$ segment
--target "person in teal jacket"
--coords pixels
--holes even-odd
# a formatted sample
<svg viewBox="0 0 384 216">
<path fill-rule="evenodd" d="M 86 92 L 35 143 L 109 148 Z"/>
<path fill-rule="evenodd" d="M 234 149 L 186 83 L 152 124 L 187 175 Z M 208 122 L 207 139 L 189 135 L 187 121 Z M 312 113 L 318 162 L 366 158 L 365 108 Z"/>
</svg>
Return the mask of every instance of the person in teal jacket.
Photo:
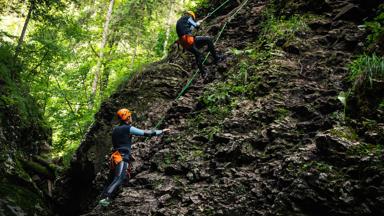
<svg viewBox="0 0 384 216">
<path fill-rule="evenodd" d="M 115 164 L 115 176 L 113 180 L 110 184 L 104 191 L 102 194 L 102 198 L 98 203 L 103 206 L 107 206 L 110 204 L 112 195 L 121 185 L 124 182 L 129 165 L 131 154 L 132 136 L 143 136 L 147 137 L 158 136 L 170 131 L 170 129 L 156 130 L 143 130 L 135 127 L 131 125 L 132 121 L 132 114 L 128 109 L 125 108 L 118 110 L 117 115 L 121 124 L 113 128 L 112 135 L 113 152 L 112 157 L 113 161 L 111 162 Z"/>
</svg>

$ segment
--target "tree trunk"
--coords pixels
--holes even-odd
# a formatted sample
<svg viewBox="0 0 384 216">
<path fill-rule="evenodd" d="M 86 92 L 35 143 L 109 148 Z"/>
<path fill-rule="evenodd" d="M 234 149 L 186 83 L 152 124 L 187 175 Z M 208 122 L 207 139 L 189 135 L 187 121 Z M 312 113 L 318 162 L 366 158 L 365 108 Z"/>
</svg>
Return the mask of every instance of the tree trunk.
<svg viewBox="0 0 384 216">
<path fill-rule="evenodd" d="M 31 17 L 31 15 L 35 5 L 35 1 L 33 0 L 31 0 L 31 4 L 26 18 L 24 24 L 21 35 L 20 35 L 17 46 L 15 50 L 15 56 L 13 57 L 17 58 L 19 54 L 21 47 L 25 37 L 27 28 Z"/>
<path fill-rule="evenodd" d="M 170 9 L 169 11 L 167 23 L 167 27 L 165 40 L 163 46 L 163 57 L 166 57 L 167 53 L 167 47 L 170 34 L 171 24 L 172 12 L 173 14 L 174 1 L 171 1 Z"/>
<path fill-rule="evenodd" d="M 111 56 L 114 54 L 113 47 L 115 43 L 115 38 L 112 38 L 109 42 L 109 51 L 107 55 L 107 59 L 109 60 L 103 62 L 103 67 L 104 69 L 102 75 L 100 89 L 99 95 L 102 97 L 103 97 L 108 86 L 109 81 L 109 77 L 111 70 L 110 66 L 106 63 L 109 62 L 111 60 Z"/>
<path fill-rule="evenodd" d="M 95 97 L 99 82 L 100 73 L 104 56 L 104 49 L 107 42 L 108 35 L 109 25 L 111 18 L 113 9 L 114 1 L 115 0 L 110 0 L 110 2 L 107 14 L 105 24 L 104 22 L 104 27 L 103 32 L 99 55 L 98 61 L 96 67 L 95 76 L 93 81 L 91 94 L 90 99 L 89 107 L 92 108 L 94 103 Z"/>
<path fill-rule="evenodd" d="M 44 99 L 43 112 L 44 116 L 46 113 L 46 109 L 48 101 L 50 97 L 48 89 L 50 88 L 50 75 L 49 75 L 45 77 L 46 90 L 48 90 L 44 92 Z"/>
<path fill-rule="evenodd" d="M 134 64 L 137 52 L 138 36 L 137 37 L 136 35 L 135 46 L 131 62 L 131 66 L 130 68 L 131 74 L 134 68 Z"/>
<path fill-rule="evenodd" d="M 111 68 L 106 64 L 104 64 L 104 68 L 101 82 L 99 95 L 102 97 L 103 97 L 108 86 L 110 71 L 111 73 Z"/>
</svg>

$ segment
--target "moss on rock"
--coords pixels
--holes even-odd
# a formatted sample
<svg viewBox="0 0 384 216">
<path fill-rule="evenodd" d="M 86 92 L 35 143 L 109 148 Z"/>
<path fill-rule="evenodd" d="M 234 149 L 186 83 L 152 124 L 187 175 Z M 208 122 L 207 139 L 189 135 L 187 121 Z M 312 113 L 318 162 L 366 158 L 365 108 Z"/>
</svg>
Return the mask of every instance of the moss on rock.
<svg viewBox="0 0 384 216">
<path fill-rule="evenodd" d="M 31 190 L 9 182 L 3 178 L 0 183 L 0 208 L 3 211 L 0 211 L 1 215 L 13 216 L 14 215 L 49 215 L 52 213 L 46 209 L 48 209 L 42 197 L 35 192 Z"/>
</svg>

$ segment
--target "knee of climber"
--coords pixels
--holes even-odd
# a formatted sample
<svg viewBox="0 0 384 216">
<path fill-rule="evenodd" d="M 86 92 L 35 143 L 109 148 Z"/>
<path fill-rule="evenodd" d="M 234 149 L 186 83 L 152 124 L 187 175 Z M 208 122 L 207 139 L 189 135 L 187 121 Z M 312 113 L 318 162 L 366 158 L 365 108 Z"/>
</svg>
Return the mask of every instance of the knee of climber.
<svg viewBox="0 0 384 216">
<path fill-rule="evenodd" d="M 123 182 L 125 180 L 126 176 L 126 172 L 125 171 L 118 177 L 118 181 L 121 182 Z"/>
</svg>

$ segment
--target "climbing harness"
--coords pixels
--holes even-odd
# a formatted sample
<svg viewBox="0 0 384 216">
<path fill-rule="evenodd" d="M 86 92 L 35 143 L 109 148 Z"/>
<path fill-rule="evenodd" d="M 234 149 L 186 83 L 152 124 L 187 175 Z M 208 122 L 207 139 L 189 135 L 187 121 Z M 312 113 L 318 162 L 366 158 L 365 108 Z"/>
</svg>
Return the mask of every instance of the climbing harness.
<svg viewBox="0 0 384 216">
<path fill-rule="evenodd" d="M 117 165 L 123 160 L 121 155 L 119 151 L 114 151 L 111 155 L 109 162 L 109 166 L 111 170 L 114 170 Z"/>
<path fill-rule="evenodd" d="M 185 49 L 187 49 L 191 47 L 195 42 L 195 37 L 191 35 L 183 35 L 177 42 Z"/>
<path fill-rule="evenodd" d="M 118 151 L 114 151 L 111 155 L 109 162 L 109 167 L 111 171 L 114 171 L 116 167 L 123 159 L 121 153 Z M 131 157 L 132 160 L 131 160 L 128 162 L 128 166 L 125 172 L 126 172 L 126 176 L 128 177 L 129 180 L 131 178 L 131 174 L 133 167 L 132 161 L 135 161 L 134 160 L 132 156 Z"/>
<path fill-rule="evenodd" d="M 243 7 L 247 4 L 249 0 L 245 0 L 235 12 L 230 16 L 221 29 L 218 34 L 214 42 L 215 45 L 216 43 L 221 36 L 228 23 L 232 20 Z M 191 78 L 179 93 L 174 101 L 178 101 L 179 99 L 186 91 L 190 86 L 196 77 L 199 71 L 199 69 L 197 69 Z M 204 20 L 210 16 L 214 13 L 219 9 L 225 5 L 226 3 L 230 1 L 231 0 L 228 0 L 223 3 L 217 8 L 213 11 L 208 14 L 203 20 Z M 159 127 L 165 119 L 165 116 L 163 116 L 158 122 L 155 126 L 155 129 Z M 203 61 L 203 65 L 204 64 L 209 56 L 210 53 L 208 53 L 205 57 Z"/>
</svg>

